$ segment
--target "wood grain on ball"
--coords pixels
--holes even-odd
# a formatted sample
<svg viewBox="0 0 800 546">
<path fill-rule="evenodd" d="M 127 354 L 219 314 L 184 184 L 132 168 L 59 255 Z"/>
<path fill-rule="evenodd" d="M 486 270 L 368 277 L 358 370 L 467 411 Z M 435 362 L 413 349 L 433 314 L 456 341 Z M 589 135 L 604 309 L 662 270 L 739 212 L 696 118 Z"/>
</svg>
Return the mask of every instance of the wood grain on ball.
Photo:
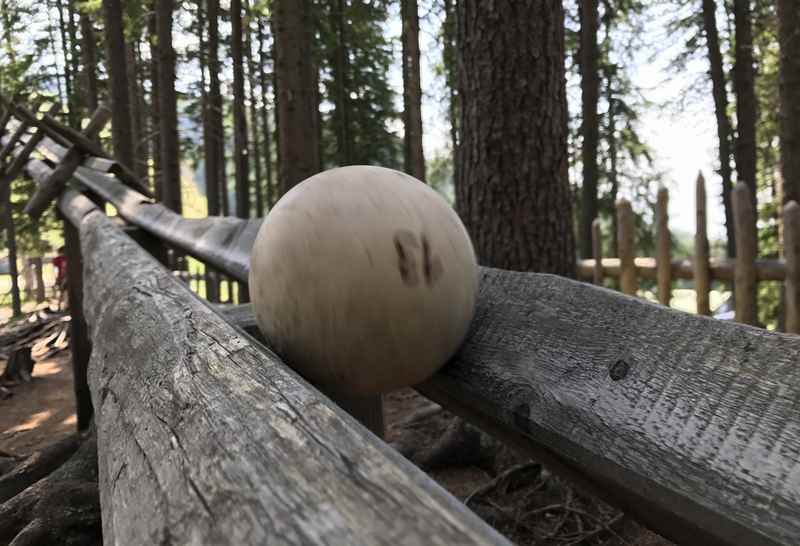
<svg viewBox="0 0 800 546">
<path fill-rule="evenodd" d="M 274 348 L 293 367 L 316 384 L 344 393 L 371 394 L 417 383 L 432 375 L 455 352 L 466 334 L 474 309 L 477 286 L 477 267 L 474 251 L 461 221 L 446 201 L 427 185 L 403 173 L 379 167 L 355 166 L 325 171 L 301 183 L 283 197 L 264 221 L 255 243 L 251 259 L 250 290 L 259 326 Z"/>
</svg>

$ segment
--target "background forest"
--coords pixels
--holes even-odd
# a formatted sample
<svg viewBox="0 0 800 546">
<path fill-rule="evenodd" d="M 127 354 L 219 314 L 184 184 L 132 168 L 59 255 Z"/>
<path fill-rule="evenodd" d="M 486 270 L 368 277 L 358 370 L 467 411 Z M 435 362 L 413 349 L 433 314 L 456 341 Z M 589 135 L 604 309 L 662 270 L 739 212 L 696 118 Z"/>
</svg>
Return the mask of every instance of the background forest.
<svg viewBox="0 0 800 546">
<path fill-rule="evenodd" d="M 574 276 L 575 258 L 592 258 L 591 223 L 600 217 L 605 234 L 616 233 L 614 206 L 619 196 L 631 199 L 636 215 L 637 255 L 653 255 L 653 210 L 659 185 L 673 188 L 674 255 L 687 257 L 691 247 L 693 177 L 703 168 L 709 186 L 714 254 L 734 256 L 730 191 L 739 180 L 747 183 L 758 208 L 759 257 L 776 258 L 780 255 L 780 204 L 800 194 L 800 10 L 793 0 L 575 0 L 511 3 L 503 8 L 456 0 L 140 0 L 0 0 L 0 94 L 32 104 L 58 102 L 68 124 L 79 128 L 101 102 L 113 105 L 113 130 L 103 137 L 116 157 L 149 183 L 161 201 L 188 216 L 218 215 L 263 216 L 283 193 L 306 176 L 337 165 L 372 164 L 401 169 L 430 183 L 454 204 L 472 233 L 482 262 L 499 267 L 554 272 Z M 12 210 L 20 254 L 34 258 L 60 245 L 54 212 L 37 228 L 20 211 L 32 190 L 32 183 L 20 179 L 13 185 Z M 503 215 L 515 207 L 509 199 L 526 206 L 521 226 L 491 232 L 483 206 Z M 774 325 L 778 312 L 778 287 L 762 282 L 761 323 Z M 616 256 L 615 238 L 607 235 L 603 256 Z M 515 12 L 523 8 L 532 16 L 520 21 Z M 560 233 L 545 241 L 531 233 Z M 562 89 L 549 89 L 553 81 L 566 81 Z"/>
</svg>

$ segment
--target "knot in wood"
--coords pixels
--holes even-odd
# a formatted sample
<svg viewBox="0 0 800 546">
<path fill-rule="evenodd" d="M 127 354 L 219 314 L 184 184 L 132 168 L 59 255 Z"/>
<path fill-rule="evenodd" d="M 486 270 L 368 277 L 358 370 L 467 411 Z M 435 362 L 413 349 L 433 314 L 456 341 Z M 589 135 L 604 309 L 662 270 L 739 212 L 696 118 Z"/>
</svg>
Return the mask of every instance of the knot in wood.
<svg viewBox="0 0 800 546">
<path fill-rule="evenodd" d="M 630 368 L 630 364 L 623 359 L 619 359 L 610 366 L 609 371 L 609 375 L 612 380 L 616 381 L 620 380 L 624 378 L 628 375 Z"/>
</svg>

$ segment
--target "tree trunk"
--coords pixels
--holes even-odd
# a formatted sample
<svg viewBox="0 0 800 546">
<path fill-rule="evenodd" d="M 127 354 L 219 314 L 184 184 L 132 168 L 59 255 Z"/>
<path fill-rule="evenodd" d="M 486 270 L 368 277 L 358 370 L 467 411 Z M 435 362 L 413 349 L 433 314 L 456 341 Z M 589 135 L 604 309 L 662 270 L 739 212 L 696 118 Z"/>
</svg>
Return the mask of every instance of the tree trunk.
<svg viewBox="0 0 800 546">
<path fill-rule="evenodd" d="M 717 6 L 715 0 L 703 0 L 703 17 L 711 76 L 717 126 L 719 159 L 720 165 L 719 173 L 722 179 L 722 196 L 724 208 L 727 239 L 726 249 L 728 257 L 733 257 L 735 253 L 735 236 L 731 197 L 732 184 L 731 155 L 731 124 L 728 115 L 728 101 L 725 77 L 716 20 L 716 12 Z"/>
<path fill-rule="evenodd" d="M 161 171 L 162 167 L 161 156 L 160 111 L 159 67 L 158 58 L 159 59 L 157 29 L 156 0 L 150 0 L 149 4 L 148 29 L 150 53 L 150 82 L 151 86 L 150 101 L 150 115 L 151 134 L 150 143 L 151 155 L 153 159 L 152 178 L 153 189 L 156 200 L 162 201 Z"/>
<path fill-rule="evenodd" d="M 285 193 L 302 180 L 318 172 L 321 166 L 319 151 L 318 114 L 317 92 L 314 88 L 316 68 L 313 63 L 312 48 L 313 31 L 310 0 L 274 0 L 273 17 L 276 56 L 275 71 L 277 108 L 278 112 L 280 187 L 281 194 Z"/>
<path fill-rule="evenodd" d="M 567 121 L 564 57 L 564 14 L 560 0 L 527 0 L 518 2 L 462 2 L 458 3 L 459 41 L 459 94 L 461 101 L 461 144 L 459 158 L 460 179 L 456 188 L 457 208 L 474 240 L 479 261 L 484 265 L 514 270 L 540 271 L 575 276 L 575 262 L 571 198 L 568 180 Z"/>
<path fill-rule="evenodd" d="M 756 204 L 756 172 L 757 158 L 756 141 L 757 99 L 755 93 L 755 81 L 753 51 L 753 41 L 750 0 L 734 0 L 735 46 L 734 89 L 736 94 L 737 134 L 735 153 L 738 180 L 743 181 L 748 185 L 754 205 Z"/>
<path fill-rule="evenodd" d="M 159 90 L 160 103 L 159 108 L 161 148 L 161 172 L 162 202 L 171 210 L 180 213 L 182 208 L 181 195 L 180 150 L 178 131 L 177 106 L 177 96 L 175 87 L 176 71 L 176 56 L 172 41 L 172 33 L 174 0 L 157 0 L 156 18 L 157 18 Z"/>
<path fill-rule="evenodd" d="M 598 107 L 600 80 L 598 69 L 599 54 L 598 45 L 598 29 L 599 25 L 598 0 L 581 0 L 579 9 L 580 17 L 580 60 L 582 107 L 582 123 L 581 127 L 582 145 L 582 187 L 580 237 L 580 255 L 585 258 L 593 258 L 592 241 L 592 224 L 598 213 L 598 160 L 599 122 Z"/>
<path fill-rule="evenodd" d="M 33 263 L 35 276 L 35 298 L 37 303 L 43 303 L 46 297 L 45 288 L 45 284 L 43 276 L 43 262 L 41 256 L 38 256 L 33 259 Z"/>
<path fill-rule="evenodd" d="M 424 181 L 426 177 L 425 172 L 425 162 L 423 148 L 423 131 L 421 107 L 421 89 L 418 6 L 417 0 L 401 0 L 402 16 L 402 35 L 403 57 L 402 61 L 404 90 L 403 98 L 404 102 L 403 118 L 405 131 L 404 133 L 405 169 L 408 174 Z"/>
<path fill-rule="evenodd" d="M 800 11 L 796 0 L 777 0 L 780 49 L 780 117 L 781 169 L 784 187 L 784 199 L 788 201 L 793 200 L 800 203 Z"/>
<path fill-rule="evenodd" d="M 144 115 L 143 106 L 140 101 L 141 94 L 138 73 L 138 61 L 134 42 L 128 41 L 126 54 L 127 58 L 128 79 L 131 108 L 132 123 L 131 127 L 134 145 L 134 171 L 140 179 L 144 179 L 145 175 L 144 170 L 146 166 L 146 159 L 142 144 L 143 140 L 142 136 L 144 132 Z"/>
<path fill-rule="evenodd" d="M 262 166 L 259 124 L 259 115 L 257 88 L 258 77 L 255 57 L 253 53 L 253 41 L 251 25 L 252 15 L 251 9 L 245 1 L 245 10 L 248 22 L 245 32 L 246 41 L 245 52 L 247 59 L 250 108 L 251 138 L 251 154 L 253 159 L 254 175 L 255 217 L 264 217 Z"/>
<path fill-rule="evenodd" d="M 55 6 L 58 12 L 60 36 L 64 66 L 63 71 L 65 86 L 67 114 L 70 126 L 75 127 L 78 119 L 77 113 L 78 109 L 75 102 L 76 94 L 74 88 L 74 74 L 72 70 L 73 65 L 70 56 L 72 48 L 69 38 L 69 13 L 64 14 L 68 9 L 63 0 L 57 0 Z"/>
<path fill-rule="evenodd" d="M 74 112 L 71 110 L 69 114 L 69 120 L 71 128 L 80 129 L 80 123 L 82 115 L 83 106 L 82 93 L 80 93 L 78 83 L 80 75 L 80 44 L 78 38 L 78 31 L 76 21 L 76 0 L 67 0 L 67 29 L 69 40 L 68 46 L 70 61 L 70 71 L 72 78 L 72 86 L 73 92 L 72 105 L 74 108 Z"/>
<path fill-rule="evenodd" d="M 349 71 L 349 65 L 348 38 L 346 34 L 347 27 L 345 11 L 347 6 L 345 0 L 335 0 L 331 16 L 334 21 L 335 27 L 336 42 L 334 50 L 335 59 L 331 66 L 332 78 L 335 83 L 335 107 L 333 115 L 336 128 L 337 156 L 336 160 L 339 166 L 349 165 L 353 164 L 352 142 L 353 138 L 350 125 Z M 317 97 L 314 102 L 319 102 Z"/>
<path fill-rule="evenodd" d="M 209 215 L 218 215 L 222 212 L 227 215 L 227 196 L 225 178 L 224 128 L 223 123 L 223 103 L 221 95 L 219 74 L 220 70 L 219 53 L 219 19 L 220 11 L 219 0 L 207 0 L 207 14 L 209 25 L 208 58 L 209 78 L 209 100 L 210 150 L 206 156 L 214 163 L 208 166 L 212 172 L 207 175 L 209 199 Z"/>
<path fill-rule="evenodd" d="M 83 68 L 83 82 L 84 86 L 83 93 L 85 104 L 89 112 L 94 112 L 97 108 L 99 104 L 99 98 L 97 74 L 97 55 L 94 29 L 94 25 L 90 14 L 82 11 L 80 15 L 81 39 L 81 49 Z"/>
<path fill-rule="evenodd" d="M 258 20 L 259 46 L 259 72 L 262 100 L 262 107 L 261 112 L 263 136 L 263 155 L 265 163 L 266 179 L 265 205 L 269 210 L 274 203 L 273 200 L 273 180 L 271 144 L 273 136 L 270 128 L 268 104 L 268 80 L 265 68 L 269 57 L 269 52 L 265 49 L 266 37 L 266 33 L 263 21 Z"/>
<path fill-rule="evenodd" d="M 235 174 L 236 216 L 242 218 L 250 217 L 248 143 L 247 124 L 245 104 L 246 99 L 245 90 L 243 43 L 242 6 L 242 0 L 231 0 L 232 41 L 233 85 L 234 156 Z"/>
<path fill-rule="evenodd" d="M 132 120 L 126 56 L 123 16 L 121 0 L 103 0 L 105 27 L 104 31 L 107 53 L 107 70 L 109 75 L 112 116 L 112 134 L 115 159 L 125 166 L 132 169 L 134 165 L 134 143 L 132 129 Z"/>
<path fill-rule="evenodd" d="M 450 125 L 450 133 L 452 152 L 453 174 L 454 184 L 457 188 L 459 177 L 459 162 L 458 158 L 459 144 L 459 111 L 457 90 L 458 86 L 458 78 L 456 57 L 457 53 L 457 19 L 455 11 L 454 0 L 444 0 L 445 19 L 443 33 L 444 44 L 443 49 L 443 62 L 445 69 L 447 86 L 449 94 L 448 114 Z"/>
<path fill-rule="evenodd" d="M 6 230 L 9 270 L 11 281 L 12 311 L 13 317 L 18 317 L 22 315 L 17 263 L 17 251 L 16 230 L 12 215 L 10 202 L 7 207 L 6 218 Z"/>
</svg>

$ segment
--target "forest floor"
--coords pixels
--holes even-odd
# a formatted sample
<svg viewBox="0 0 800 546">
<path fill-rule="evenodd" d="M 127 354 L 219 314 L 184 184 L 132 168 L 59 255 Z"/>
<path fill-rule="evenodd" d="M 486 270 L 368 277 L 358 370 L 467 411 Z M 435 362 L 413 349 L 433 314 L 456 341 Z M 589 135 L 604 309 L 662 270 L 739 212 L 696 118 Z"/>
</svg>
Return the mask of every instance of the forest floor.
<svg viewBox="0 0 800 546">
<path fill-rule="evenodd" d="M 37 362 L 34 367 L 31 381 L 9 387 L 13 394 L 10 398 L 0 401 L 0 450 L 17 456 L 27 455 L 67 436 L 75 431 L 76 422 L 71 365 L 69 351 L 63 351 L 53 356 Z M 0 360 L 0 375 L 4 371 L 6 362 Z"/>
<path fill-rule="evenodd" d="M 581 494 L 540 465 L 494 442 L 486 442 L 487 437 L 468 427 L 468 433 L 477 444 L 456 446 L 456 452 L 444 453 L 435 449 L 443 437 L 460 437 L 452 432 L 462 424 L 453 415 L 439 408 L 409 388 L 385 396 L 386 440 L 429 473 L 431 477 L 517 545 L 542 545 L 546 546 L 595 545 L 670 546 L 670 542 L 648 531 L 606 504 Z M 69 350 L 36 363 L 32 382 L 12 386 L 13 396 L 0 402 L 0 450 L 18 456 L 27 455 L 72 433 L 75 426 L 74 402 Z M 0 374 L 6 363 L 0 361 Z"/>
</svg>

